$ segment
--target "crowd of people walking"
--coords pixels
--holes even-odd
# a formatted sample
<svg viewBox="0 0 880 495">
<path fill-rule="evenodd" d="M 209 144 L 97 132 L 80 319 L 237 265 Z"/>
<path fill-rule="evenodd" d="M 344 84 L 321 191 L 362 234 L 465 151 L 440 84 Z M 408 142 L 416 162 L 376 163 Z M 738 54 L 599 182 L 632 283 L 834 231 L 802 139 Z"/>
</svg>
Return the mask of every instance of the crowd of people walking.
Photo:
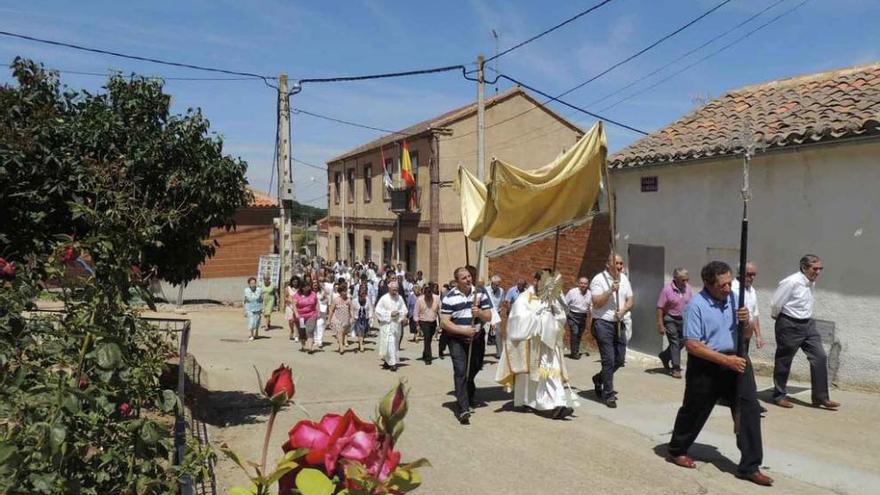
<svg viewBox="0 0 880 495">
<path fill-rule="evenodd" d="M 291 340 L 299 343 L 301 351 L 310 354 L 323 350 L 326 328 L 338 354 L 365 352 L 365 337 L 374 336 L 381 367 L 396 373 L 400 365 L 399 353 L 405 340 L 422 343 L 422 362 L 431 366 L 436 342 L 439 359 L 451 355 L 456 418 L 467 425 L 479 402 L 475 378 L 482 368 L 488 343 L 498 361 L 496 380 L 514 394 L 514 405 L 556 420 L 571 416 L 576 406 L 563 356 L 575 361 L 590 353 L 580 348 L 583 335 L 589 331 L 599 352 L 600 369 L 591 377 L 596 399 L 610 408 L 617 408 L 618 395 L 613 376 L 625 363 L 630 314 L 637 302 L 621 256 L 611 255 L 604 270 L 591 278 L 580 277 L 574 286 L 563 292 L 559 275 L 538 270 L 530 282 L 520 279 L 505 291 L 500 275 L 491 276 L 488 285 L 479 280 L 474 266 L 457 267 L 452 280 L 442 285 L 424 279 L 422 271 L 408 272 L 401 265 L 337 262 L 330 264 L 316 261 L 298 265 L 280 295 Z M 746 349 L 753 340 L 759 349 L 764 346 L 754 285 L 758 265 L 749 261 L 741 281 L 729 265 L 715 260 L 701 268 L 702 290 L 693 289 L 688 269 L 676 267 L 656 298 L 656 329 L 668 343 L 658 356 L 666 373 L 674 379 L 686 378 L 683 402 L 675 421 L 669 448 L 669 461 L 686 469 L 696 466 L 687 453 L 717 401 L 730 405 L 736 413 L 738 444 L 743 453 L 737 476 L 765 486 L 774 481 L 759 471 L 763 455 L 760 422 L 761 414 L 767 411 L 759 404 L 750 358 L 736 353 L 738 331 L 743 331 Z M 781 408 L 794 407 L 787 395 L 787 381 L 794 354 L 802 348 L 810 362 L 813 406 L 835 410 L 841 405 L 829 398 L 827 359 L 812 316 L 813 300 L 812 289 L 824 267 L 818 256 L 806 255 L 800 260 L 799 271 L 779 282 L 770 304 L 776 343 L 773 402 Z M 266 318 L 265 330 L 270 330 L 277 289 L 267 275 L 260 286 L 253 276 L 244 291 L 244 308 L 250 340 L 258 339 L 261 317 Z M 682 350 L 688 352 L 687 375 L 683 374 Z"/>
</svg>

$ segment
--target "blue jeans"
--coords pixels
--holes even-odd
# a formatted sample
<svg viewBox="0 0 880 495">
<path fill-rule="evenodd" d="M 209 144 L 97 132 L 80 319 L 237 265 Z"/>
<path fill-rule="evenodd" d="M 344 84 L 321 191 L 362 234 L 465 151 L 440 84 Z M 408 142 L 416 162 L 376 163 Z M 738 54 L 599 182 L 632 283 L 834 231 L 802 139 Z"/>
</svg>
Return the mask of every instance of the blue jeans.
<svg viewBox="0 0 880 495">
<path fill-rule="evenodd" d="M 610 399 L 616 396 L 613 384 L 613 374 L 624 364 L 627 344 L 625 323 L 619 322 L 619 332 L 617 328 L 618 323 L 595 318 L 594 317 L 592 331 L 600 352 L 601 360 L 601 371 L 596 375 L 603 384 L 602 399 Z"/>
</svg>

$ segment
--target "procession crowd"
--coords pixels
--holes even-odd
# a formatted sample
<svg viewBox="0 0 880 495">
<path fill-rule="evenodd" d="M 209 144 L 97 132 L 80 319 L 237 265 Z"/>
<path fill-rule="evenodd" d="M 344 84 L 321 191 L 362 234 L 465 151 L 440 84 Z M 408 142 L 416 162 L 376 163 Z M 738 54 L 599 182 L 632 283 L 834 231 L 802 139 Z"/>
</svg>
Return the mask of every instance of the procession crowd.
<svg viewBox="0 0 880 495">
<path fill-rule="evenodd" d="M 412 343 L 422 341 L 424 365 L 432 365 L 435 341 L 440 359 L 451 355 L 458 422 L 468 425 L 478 403 L 475 377 L 482 368 L 487 346 L 492 346 L 498 363 L 495 380 L 514 394 L 514 406 L 556 420 L 571 416 L 579 404 L 573 392 L 564 357 L 574 361 L 589 353 L 580 349 L 583 336 L 589 330 L 599 351 L 601 367 L 591 378 L 596 398 L 612 409 L 617 407 L 618 393 L 614 385 L 614 373 L 625 364 L 630 315 L 636 300 L 621 256 L 611 255 L 604 270 L 592 278 L 580 277 L 575 286 L 563 291 L 560 275 L 539 269 L 530 280 L 521 279 L 505 290 L 498 274 L 483 283 L 472 266 L 457 267 L 452 280 L 441 285 L 425 279 L 422 271 L 406 272 L 402 264 L 378 266 L 370 261 L 325 263 L 318 259 L 296 263 L 294 274 L 280 292 L 290 339 L 300 344 L 300 351 L 313 355 L 334 338 L 336 353 L 364 352 L 364 338 L 377 332 L 378 355 L 385 370 L 398 371 L 400 348 L 407 333 Z M 691 469 L 696 464 L 687 454 L 717 402 L 728 405 L 734 412 L 737 440 L 742 456 L 737 476 L 769 487 L 774 481 L 759 470 L 763 456 L 760 422 L 763 409 L 758 402 L 754 374 L 747 352 L 737 352 L 740 331 L 747 350 L 752 340 L 759 348 L 764 345 L 755 290 L 756 263 L 748 262 L 741 281 L 728 264 L 715 260 L 701 268 L 702 290 L 692 289 L 688 269 L 676 268 L 656 299 L 656 331 L 665 336 L 668 346 L 658 355 L 666 372 L 673 378 L 682 379 L 682 349 L 688 353 L 684 398 L 675 421 L 669 448 L 669 462 Z M 771 303 L 776 345 L 773 402 L 782 408 L 792 408 L 785 389 L 794 354 L 801 348 L 810 362 L 813 406 L 834 410 L 841 405 L 829 398 L 826 356 L 812 317 L 812 289 L 824 266 L 816 255 L 804 255 L 796 273 L 780 281 Z M 244 308 L 251 340 L 257 337 L 263 317 L 268 331 L 276 299 L 276 288 L 268 274 L 259 285 L 253 276 L 244 292 Z"/>
</svg>

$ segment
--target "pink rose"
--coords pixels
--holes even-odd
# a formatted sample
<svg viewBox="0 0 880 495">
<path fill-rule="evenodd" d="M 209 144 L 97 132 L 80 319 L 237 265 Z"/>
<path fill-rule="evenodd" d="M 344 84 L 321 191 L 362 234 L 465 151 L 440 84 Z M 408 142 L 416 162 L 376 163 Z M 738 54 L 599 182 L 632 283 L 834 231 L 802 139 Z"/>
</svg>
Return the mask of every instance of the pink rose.
<svg viewBox="0 0 880 495">
<path fill-rule="evenodd" d="M 301 448 L 308 448 L 309 452 L 304 457 L 306 464 L 317 467 L 323 466 L 327 474 L 331 476 L 335 473 L 339 458 L 363 463 L 377 448 L 377 434 L 375 424 L 360 420 L 350 408 L 344 415 L 327 414 L 317 423 L 307 420 L 300 421 L 289 431 L 289 440 L 282 446 L 285 452 Z"/>
</svg>

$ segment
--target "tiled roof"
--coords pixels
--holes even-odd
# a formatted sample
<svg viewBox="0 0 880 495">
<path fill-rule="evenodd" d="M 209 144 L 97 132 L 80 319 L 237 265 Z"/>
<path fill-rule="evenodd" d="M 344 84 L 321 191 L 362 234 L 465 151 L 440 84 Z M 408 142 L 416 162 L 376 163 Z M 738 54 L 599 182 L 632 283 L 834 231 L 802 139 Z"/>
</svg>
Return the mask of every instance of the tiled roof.
<svg viewBox="0 0 880 495">
<path fill-rule="evenodd" d="M 412 138 L 438 128 L 445 126 L 469 116 L 477 111 L 477 101 L 452 110 L 427 120 L 418 123 L 396 132 L 385 135 L 379 138 L 361 145 L 327 161 L 329 164 L 350 158 L 360 154 L 401 140 L 405 138 Z M 485 102 L 486 108 L 490 107 L 517 95 L 521 95 L 533 102 L 537 107 L 541 104 L 521 88 L 517 86 L 486 98 Z M 573 124 L 561 117 L 550 111 L 550 113 L 566 125 L 580 132 L 584 132 Z"/>
<path fill-rule="evenodd" d="M 661 130 L 639 140 L 609 157 L 610 166 L 615 168 L 636 167 L 733 154 L 739 152 L 738 138 L 750 127 L 757 147 L 765 149 L 880 134 L 880 62 L 849 68 L 763 83 L 734 90 L 708 103 Z"/>
<path fill-rule="evenodd" d="M 252 208 L 277 208 L 277 203 L 276 199 L 270 196 L 266 193 L 250 187 L 248 187 L 254 197 L 253 201 L 250 206 Z"/>
</svg>

